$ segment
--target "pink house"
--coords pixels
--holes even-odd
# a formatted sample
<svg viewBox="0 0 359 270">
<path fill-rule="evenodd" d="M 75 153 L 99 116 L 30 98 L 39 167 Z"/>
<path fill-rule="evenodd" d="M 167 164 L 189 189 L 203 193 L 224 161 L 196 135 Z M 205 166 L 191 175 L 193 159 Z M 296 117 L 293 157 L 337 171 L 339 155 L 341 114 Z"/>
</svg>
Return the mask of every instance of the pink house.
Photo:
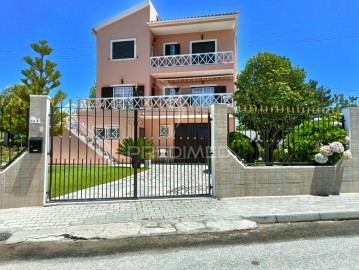
<svg viewBox="0 0 359 270">
<path fill-rule="evenodd" d="M 187 18 L 165 20 L 160 18 L 155 8 L 150 1 L 146 1 L 95 26 L 92 31 L 97 39 L 97 98 L 118 97 L 130 95 L 133 87 L 137 85 L 144 89 L 144 96 L 153 96 L 183 94 L 214 93 L 234 93 L 234 80 L 237 73 L 237 45 L 236 40 L 238 12 L 232 13 L 202 16 Z"/>
<path fill-rule="evenodd" d="M 107 153 L 119 161 L 122 157 L 116 154 L 119 140 L 128 137 L 133 137 L 135 132 L 141 137 L 149 138 L 159 150 L 157 156 L 161 156 L 161 152 L 165 151 L 167 156 L 176 155 L 176 150 L 170 149 L 176 146 L 180 150 L 190 142 L 196 146 L 208 144 L 208 107 L 214 103 L 224 103 L 228 105 L 228 112 L 234 112 L 231 96 L 235 89 L 234 81 L 237 73 L 237 28 L 238 12 L 174 19 L 161 19 L 151 1 L 147 0 L 95 26 L 92 31 L 97 41 L 97 84 L 96 100 L 79 101 L 79 107 L 87 109 L 80 110 L 72 120 L 73 126 L 68 130 L 79 137 L 86 137 L 84 143 L 97 139 L 96 145 L 103 149 L 108 148 Z M 133 118 L 135 108 L 142 110 L 139 115 L 138 130 L 132 129 L 128 121 L 122 120 Z M 230 118 L 230 129 L 234 130 L 234 118 Z"/>
</svg>

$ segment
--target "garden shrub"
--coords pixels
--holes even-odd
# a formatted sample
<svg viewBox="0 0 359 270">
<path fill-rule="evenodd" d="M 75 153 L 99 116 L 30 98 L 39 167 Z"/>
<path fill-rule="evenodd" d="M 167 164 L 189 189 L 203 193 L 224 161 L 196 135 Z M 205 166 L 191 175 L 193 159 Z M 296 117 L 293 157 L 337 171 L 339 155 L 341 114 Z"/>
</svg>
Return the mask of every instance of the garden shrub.
<svg viewBox="0 0 359 270">
<path fill-rule="evenodd" d="M 246 136 L 239 132 L 230 132 L 228 136 L 229 136 L 229 146 L 237 155 L 240 158 L 247 163 L 254 163 L 255 161 L 258 157 L 258 148 L 256 143 L 252 140 Z"/>
<path fill-rule="evenodd" d="M 285 136 L 283 146 L 278 148 L 280 162 L 308 162 L 313 163 L 315 162 L 323 164 L 333 164 L 343 157 L 344 148 L 348 143 L 347 131 L 341 127 L 340 115 L 325 115 L 320 118 L 304 120 L 301 124 L 294 127 L 292 131 Z"/>
</svg>

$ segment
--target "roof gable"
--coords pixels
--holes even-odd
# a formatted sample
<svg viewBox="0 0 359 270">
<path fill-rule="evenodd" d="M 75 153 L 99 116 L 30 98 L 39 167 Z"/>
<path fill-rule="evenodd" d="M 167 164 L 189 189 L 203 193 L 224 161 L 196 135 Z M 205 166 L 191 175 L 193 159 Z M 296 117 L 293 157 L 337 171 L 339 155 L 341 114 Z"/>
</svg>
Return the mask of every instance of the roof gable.
<svg viewBox="0 0 359 270">
<path fill-rule="evenodd" d="M 93 33 L 95 33 L 101 29 L 105 27 L 130 15 L 141 10 L 146 7 L 152 4 L 150 0 L 146 0 L 142 2 L 120 13 L 96 25 L 92 30 Z"/>
</svg>

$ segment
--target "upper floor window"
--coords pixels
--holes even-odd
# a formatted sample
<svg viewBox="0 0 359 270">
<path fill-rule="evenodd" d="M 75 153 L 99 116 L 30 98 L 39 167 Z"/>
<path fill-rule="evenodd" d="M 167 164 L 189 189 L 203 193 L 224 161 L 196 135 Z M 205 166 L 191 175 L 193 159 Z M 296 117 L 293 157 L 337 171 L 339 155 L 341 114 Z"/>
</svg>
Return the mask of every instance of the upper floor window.
<svg viewBox="0 0 359 270">
<path fill-rule="evenodd" d="M 117 60 L 132 59 L 136 58 L 136 39 L 121 39 L 117 40 L 112 40 L 111 43 L 111 60 Z"/>
<path fill-rule="evenodd" d="M 180 54 L 180 44 L 174 43 L 168 43 L 166 44 L 165 42 L 164 47 L 164 55 L 168 56 L 169 55 L 176 55 Z"/>
<path fill-rule="evenodd" d="M 215 54 L 211 54 L 216 51 L 216 40 L 202 40 L 200 41 L 191 41 L 191 54 L 195 54 L 192 57 L 192 64 L 202 64 L 215 63 L 216 61 Z"/>
</svg>

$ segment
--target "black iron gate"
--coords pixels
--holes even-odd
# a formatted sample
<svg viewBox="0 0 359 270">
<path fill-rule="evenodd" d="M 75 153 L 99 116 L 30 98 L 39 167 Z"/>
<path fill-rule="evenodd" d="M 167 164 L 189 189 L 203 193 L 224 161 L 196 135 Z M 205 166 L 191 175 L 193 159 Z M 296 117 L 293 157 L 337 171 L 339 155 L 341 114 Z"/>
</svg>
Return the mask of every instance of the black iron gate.
<svg viewBox="0 0 359 270">
<path fill-rule="evenodd" d="M 80 100 L 76 103 L 69 102 L 69 104 L 51 108 L 51 131 L 49 165 L 48 201 L 99 200 L 129 199 L 183 196 L 211 196 L 210 153 L 210 118 L 208 108 L 170 103 L 165 100 L 143 100 L 139 104 L 137 98 L 132 99 L 90 100 Z"/>
</svg>

